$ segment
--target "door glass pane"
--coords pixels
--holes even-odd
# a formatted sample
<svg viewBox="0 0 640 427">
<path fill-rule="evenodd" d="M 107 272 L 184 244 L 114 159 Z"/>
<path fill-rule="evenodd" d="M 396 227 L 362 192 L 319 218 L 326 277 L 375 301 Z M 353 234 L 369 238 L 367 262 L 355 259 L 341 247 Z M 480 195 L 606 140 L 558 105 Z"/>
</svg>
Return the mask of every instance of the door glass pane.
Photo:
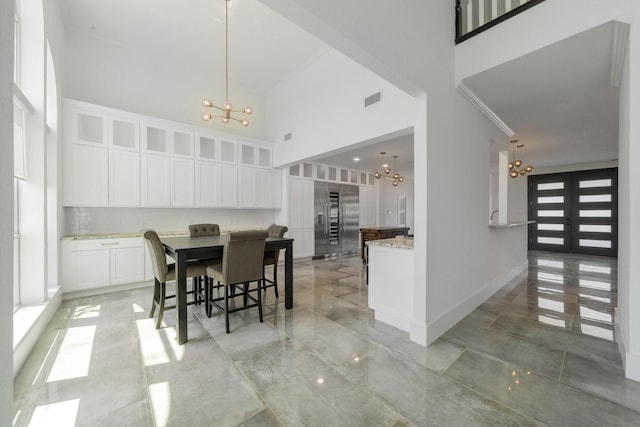
<svg viewBox="0 0 640 427">
<path fill-rule="evenodd" d="M 133 123 L 120 121 L 118 120 L 113 120 L 113 125 L 112 129 L 113 133 L 113 145 L 116 146 L 131 148 L 136 148 L 136 125 Z"/>
<path fill-rule="evenodd" d="M 191 136 L 188 134 L 180 132 L 174 132 L 174 149 L 173 147 L 174 154 L 182 156 L 192 156 L 191 150 L 192 152 L 191 145 Z"/>
<path fill-rule="evenodd" d="M 220 160 L 226 162 L 235 163 L 236 159 L 235 150 L 235 143 L 230 141 L 226 141 L 222 140 L 220 143 Z"/>
<path fill-rule="evenodd" d="M 298 164 L 296 164 L 289 167 L 289 175 L 292 176 L 300 176 L 300 165 Z"/>
<path fill-rule="evenodd" d="M 316 165 L 316 178 L 318 179 L 325 180 L 326 178 L 326 166 L 324 165 Z"/>
<path fill-rule="evenodd" d="M 77 131 L 78 139 L 84 141 L 101 144 L 104 143 L 103 138 L 103 119 L 100 117 L 79 113 L 78 114 L 78 127 Z"/>
<path fill-rule="evenodd" d="M 360 175 L 360 183 L 364 185 L 368 184 L 367 183 L 367 174 L 365 172 L 361 172 Z"/>
<path fill-rule="evenodd" d="M 564 216 L 564 210 L 539 210 L 537 213 L 539 217 L 560 217 Z"/>
<path fill-rule="evenodd" d="M 348 175 L 348 173 L 349 171 L 345 169 L 341 169 L 340 172 L 340 181 L 345 183 L 349 182 Z"/>
<path fill-rule="evenodd" d="M 564 196 L 551 196 L 549 197 L 538 197 L 538 202 L 539 204 L 558 203 L 564 203 Z"/>
<path fill-rule="evenodd" d="M 538 237 L 537 242 L 541 244 L 564 245 L 564 239 L 562 238 L 542 237 Z"/>
<path fill-rule="evenodd" d="M 157 128 L 151 127 L 147 127 L 147 150 L 165 153 L 167 150 L 166 138 L 166 134 L 165 130 Z"/>
<path fill-rule="evenodd" d="M 564 224 L 548 224 L 538 223 L 537 225 L 537 229 L 539 230 L 552 231 L 564 231 Z"/>
<path fill-rule="evenodd" d="M 611 210 L 580 210 L 579 213 L 580 217 L 611 217 Z"/>
<path fill-rule="evenodd" d="M 329 174 L 329 180 L 334 181 L 338 180 L 337 179 L 337 168 L 333 167 L 329 167 L 329 171 L 328 176 Z"/>
<path fill-rule="evenodd" d="M 211 138 L 203 137 L 199 137 L 200 145 L 200 157 L 204 159 L 215 160 L 216 156 L 215 155 L 215 140 Z"/>
<path fill-rule="evenodd" d="M 603 248 L 611 248 L 611 241 L 607 240 L 601 240 L 583 239 L 579 239 L 579 242 L 580 246 L 592 247 Z"/>
<path fill-rule="evenodd" d="M 579 198 L 580 203 L 605 202 L 611 202 L 612 200 L 612 195 L 610 194 L 600 194 L 598 195 L 581 195 Z"/>
<path fill-rule="evenodd" d="M 579 186 L 581 188 L 607 187 L 611 187 L 612 183 L 612 179 L 599 179 L 597 180 L 590 180 L 580 181 Z"/>
<path fill-rule="evenodd" d="M 350 183 L 355 184 L 359 183 L 358 182 L 358 173 L 355 171 L 350 171 Z"/>
<path fill-rule="evenodd" d="M 564 189 L 564 182 L 555 182 L 551 183 L 540 183 L 537 185 L 537 189 L 540 190 L 547 190 Z"/>
<path fill-rule="evenodd" d="M 579 231 L 582 232 L 593 232 L 606 233 L 610 233 L 612 229 L 611 225 L 596 225 L 584 224 L 580 224 L 579 227 Z"/>
<path fill-rule="evenodd" d="M 303 176 L 307 178 L 313 178 L 313 165 L 310 163 L 303 163 Z"/>
</svg>

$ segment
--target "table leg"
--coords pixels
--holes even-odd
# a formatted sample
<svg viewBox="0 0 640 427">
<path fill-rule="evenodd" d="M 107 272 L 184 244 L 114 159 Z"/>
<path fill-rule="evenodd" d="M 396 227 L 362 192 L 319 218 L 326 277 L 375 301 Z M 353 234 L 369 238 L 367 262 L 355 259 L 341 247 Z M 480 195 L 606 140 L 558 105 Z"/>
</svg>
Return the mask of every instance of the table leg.
<svg viewBox="0 0 640 427">
<path fill-rule="evenodd" d="M 186 253 L 182 252 L 178 252 L 176 258 L 176 316 L 177 314 L 176 329 L 178 345 L 186 343 L 188 339 L 187 326 L 187 301 L 186 278 L 186 267 L 187 263 L 186 258 Z"/>
<path fill-rule="evenodd" d="M 289 241 L 285 249 L 285 308 L 290 310 L 293 306 L 293 252 L 292 243 L 293 242 Z"/>
</svg>

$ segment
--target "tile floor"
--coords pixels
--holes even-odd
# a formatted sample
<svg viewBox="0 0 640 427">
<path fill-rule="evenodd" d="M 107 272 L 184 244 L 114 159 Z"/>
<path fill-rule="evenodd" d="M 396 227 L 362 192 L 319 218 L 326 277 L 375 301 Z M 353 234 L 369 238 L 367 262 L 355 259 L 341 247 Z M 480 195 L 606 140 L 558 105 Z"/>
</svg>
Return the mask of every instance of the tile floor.
<svg viewBox="0 0 640 427">
<path fill-rule="evenodd" d="M 223 316 L 205 317 L 202 308 L 192 306 L 189 319 L 189 343 L 180 347 L 175 341 L 175 314 L 170 310 L 164 318 L 167 326 L 157 331 L 147 315 L 152 292 L 149 288 L 65 301 L 15 381 L 14 425 L 19 426 L 375 426 L 512 426 L 535 425 L 564 426 L 640 426 L 640 383 L 624 379 L 612 324 L 613 310 L 616 304 L 616 261 L 612 259 L 530 252 L 530 267 L 427 349 L 411 342 L 406 333 L 375 321 L 367 305 L 367 290 L 359 257 L 301 262 L 295 264 L 295 309 L 286 311 L 269 289 L 265 309 L 265 324 L 258 323 L 256 310 L 232 314 L 232 334 L 225 334 Z"/>
</svg>

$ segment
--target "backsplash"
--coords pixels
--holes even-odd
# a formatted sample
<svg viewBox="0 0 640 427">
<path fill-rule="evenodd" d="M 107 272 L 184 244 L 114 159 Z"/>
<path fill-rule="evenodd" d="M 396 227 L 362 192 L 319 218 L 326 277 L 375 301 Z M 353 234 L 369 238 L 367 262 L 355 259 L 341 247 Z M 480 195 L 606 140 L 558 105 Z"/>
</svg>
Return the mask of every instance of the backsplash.
<svg viewBox="0 0 640 427">
<path fill-rule="evenodd" d="M 221 209 L 147 208 L 103 208 L 76 207 L 72 208 L 64 208 L 65 218 L 65 229 L 61 235 L 138 232 L 142 229 L 151 228 L 161 231 L 172 231 L 187 230 L 189 224 L 198 223 L 216 223 L 220 225 L 221 229 L 234 228 L 267 226 L 276 222 L 276 217 L 280 212 L 279 210 L 257 209 L 253 210 L 229 209 Z"/>
</svg>

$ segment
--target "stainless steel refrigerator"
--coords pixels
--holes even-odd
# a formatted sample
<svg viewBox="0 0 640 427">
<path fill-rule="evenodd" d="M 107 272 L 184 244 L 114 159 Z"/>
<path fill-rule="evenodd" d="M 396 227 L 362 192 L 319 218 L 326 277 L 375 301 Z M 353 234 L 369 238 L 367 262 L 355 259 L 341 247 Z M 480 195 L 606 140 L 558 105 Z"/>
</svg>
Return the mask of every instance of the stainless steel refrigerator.
<svg viewBox="0 0 640 427">
<path fill-rule="evenodd" d="M 315 232 L 315 258 L 357 253 L 359 248 L 359 186 L 321 182 L 316 181 L 314 186 Z"/>
</svg>

